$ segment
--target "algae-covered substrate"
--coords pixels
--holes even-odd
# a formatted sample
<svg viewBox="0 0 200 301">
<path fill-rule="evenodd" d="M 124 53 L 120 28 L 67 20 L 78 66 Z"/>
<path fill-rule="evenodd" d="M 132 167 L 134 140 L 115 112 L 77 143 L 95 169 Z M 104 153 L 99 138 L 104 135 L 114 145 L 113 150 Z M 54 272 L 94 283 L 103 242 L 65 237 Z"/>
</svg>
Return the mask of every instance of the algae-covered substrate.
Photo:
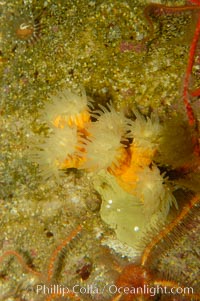
<svg viewBox="0 0 200 301">
<path fill-rule="evenodd" d="M 59 300 L 112 300 L 115 292 L 108 288 L 114 286 L 124 266 L 138 261 L 145 247 L 165 225 L 175 218 L 194 196 L 198 196 L 200 183 L 198 143 L 199 139 L 198 130 L 200 114 L 198 95 L 192 98 L 192 107 L 195 114 L 196 127 L 190 126 L 183 102 L 183 88 L 190 48 L 198 16 L 198 9 L 170 10 L 161 9 L 160 5 L 172 7 L 186 6 L 185 1 L 177 0 L 172 1 L 160 0 L 153 4 L 148 0 L 57 0 L 9 0 L 0 2 L 0 103 L 0 300 L 12 301 Z M 199 294 L 199 258 L 200 254 L 199 225 L 199 202 L 184 226 L 161 246 L 159 254 L 153 253 L 149 267 L 156 278 L 176 281 L 181 287 L 190 285 Z M 59 164 L 54 158 L 59 152 L 57 131 L 65 126 L 76 127 L 74 131 L 82 141 L 77 148 L 82 160 L 75 160 L 72 153 L 63 164 Z M 110 112 L 126 123 L 124 141 L 119 141 L 122 155 L 115 157 L 115 165 L 101 167 L 99 162 L 109 157 L 106 137 L 110 121 L 113 140 L 119 133 L 117 122 L 111 124 Z M 75 111 L 81 107 L 81 101 L 86 101 L 86 107 L 76 119 L 73 114 L 60 126 L 53 120 L 48 121 L 48 104 L 53 100 L 53 111 L 58 110 L 58 119 L 63 123 L 60 96 L 77 95 L 79 102 L 75 102 Z M 190 78 L 190 91 L 196 91 L 200 86 L 199 67 L 199 55 L 196 54 Z M 90 160 L 95 157 L 95 164 L 90 168 Z M 165 300 L 161 293 L 155 300 Z M 101 141 L 99 149 L 94 145 Z M 67 293 L 62 297 L 64 287 Z M 47 160 L 50 152 L 52 160 Z M 100 121 L 99 115 L 105 116 Z M 134 128 L 132 136 L 130 127 Z"/>
</svg>

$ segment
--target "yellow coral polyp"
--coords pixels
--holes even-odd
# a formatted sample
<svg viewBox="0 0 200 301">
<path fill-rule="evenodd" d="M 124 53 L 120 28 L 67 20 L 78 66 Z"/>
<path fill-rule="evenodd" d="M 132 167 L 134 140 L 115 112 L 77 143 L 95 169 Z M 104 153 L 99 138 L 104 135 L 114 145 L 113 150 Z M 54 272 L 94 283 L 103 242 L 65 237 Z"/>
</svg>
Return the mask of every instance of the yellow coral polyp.
<svg viewBox="0 0 200 301">
<path fill-rule="evenodd" d="M 86 111 L 81 112 L 81 113 L 74 116 L 70 116 L 68 120 L 68 125 L 71 126 L 76 125 L 78 129 L 85 129 L 86 124 L 90 121 L 90 116 L 89 112 L 85 110 Z"/>
<path fill-rule="evenodd" d="M 153 156 L 155 152 L 151 149 L 146 149 L 138 147 L 133 144 L 132 144 L 129 149 L 130 153 L 130 163 L 124 171 L 120 174 L 115 173 L 116 178 L 118 183 L 123 189 L 129 193 L 134 194 L 134 192 L 138 179 L 138 172 L 139 172 L 144 169 L 144 167 L 148 166 L 151 164 Z"/>
<path fill-rule="evenodd" d="M 63 169 L 62 170 L 70 168 L 77 168 L 75 169 L 81 168 L 81 167 L 85 161 L 85 157 L 83 156 L 73 155 L 75 156 L 69 156 L 69 158 L 64 160 L 59 166 L 59 169 Z"/>
<path fill-rule="evenodd" d="M 148 149 L 152 148 L 155 149 L 158 145 L 159 142 L 162 129 L 162 126 L 160 125 L 158 116 L 154 113 L 155 114 L 151 114 L 151 116 L 146 118 L 137 112 L 137 111 L 133 113 L 136 115 L 136 120 L 133 122 L 131 122 L 132 126 L 131 127 L 131 131 L 132 135 L 134 138 L 134 143 L 140 147 Z"/>
<path fill-rule="evenodd" d="M 56 128 L 61 128 L 62 129 L 66 126 L 67 122 L 66 123 L 65 117 L 64 119 L 61 115 L 59 115 L 57 116 L 56 117 L 52 122 L 53 124 Z"/>
<path fill-rule="evenodd" d="M 122 164 L 120 162 L 125 160 L 122 158 L 128 156 L 124 150 L 126 147 L 124 143 L 128 141 L 128 134 L 130 130 L 129 125 L 129 120 L 124 116 L 123 112 L 117 112 L 110 103 L 106 107 L 100 106 L 100 110 L 91 113 L 92 117 L 96 119 L 94 122 L 90 122 L 88 126 L 88 138 L 85 142 L 86 156 L 86 161 L 83 167 L 88 170 L 97 171 L 104 169 L 116 167 Z"/>
<path fill-rule="evenodd" d="M 171 205 L 173 204 L 177 207 L 176 199 L 175 198 L 166 184 L 163 175 L 161 175 L 159 170 L 155 164 L 150 167 L 146 167 L 138 173 L 138 182 L 134 192 L 135 196 L 139 198 L 143 205 L 143 210 L 146 216 L 150 216 L 158 211 L 162 212 L 163 216 L 166 217 L 169 211 Z"/>
<path fill-rule="evenodd" d="M 53 125 L 57 128 L 63 128 L 67 126 L 73 127 L 71 126 L 77 126 L 78 129 L 82 130 L 84 129 L 86 124 L 90 121 L 90 115 L 88 111 L 86 110 L 84 110 L 84 111 L 80 113 L 75 115 L 71 115 L 66 118 L 65 116 L 60 115 L 56 116 L 54 120 L 52 121 Z"/>
<path fill-rule="evenodd" d="M 42 112 L 41 120 L 42 119 L 49 124 L 59 128 L 69 125 L 70 126 L 74 126 L 74 125 L 78 127 L 83 128 L 84 124 L 89 121 L 90 117 L 88 105 L 89 100 L 88 100 L 84 90 L 81 96 L 77 95 L 66 89 L 64 89 L 56 94 L 57 95 L 50 96 L 51 102 L 46 104 L 44 109 Z"/>
<path fill-rule="evenodd" d="M 113 163 L 107 168 L 108 172 L 116 177 L 121 175 L 126 172 L 126 171 L 129 167 L 131 162 L 131 155 L 129 149 L 130 148 L 127 148 L 121 147 L 119 151 L 118 150 L 117 163 Z"/>
</svg>

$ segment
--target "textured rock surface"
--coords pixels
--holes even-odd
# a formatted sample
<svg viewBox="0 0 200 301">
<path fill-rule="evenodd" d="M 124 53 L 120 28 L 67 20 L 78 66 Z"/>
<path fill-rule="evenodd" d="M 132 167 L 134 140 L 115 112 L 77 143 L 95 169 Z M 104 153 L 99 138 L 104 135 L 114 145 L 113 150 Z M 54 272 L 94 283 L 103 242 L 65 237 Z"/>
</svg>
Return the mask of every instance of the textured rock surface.
<svg viewBox="0 0 200 301">
<path fill-rule="evenodd" d="M 114 283 L 122 265 L 132 260 L 134 253 L 131 248 L 117 240 L 115 234 L 101 219 L 99 214 L 101 198 L 94 190 L 89 177 L 83 172 L 68 171 L 60 184 L 51 179 L 45 182 L 39 174 L 39 169 L 31 161 L 28 155 L 28 151 L 36 133 L 45 134 L 45 128 L 40 124 L 38 112 L 53 93 L 65 86 L 73 90 L 79 90 L 84 87 L 88 95 L 94 99 L 96 103 L 105 103 L 110 100 L 119 108 L 123 107 L 130 115 L 130 109 L 135 107 L 145 114 L 156 108 L 160 116 L 171 116 L 176 109 L 182 109 L 181 92 L 184 74 L 186 68 L 189 45 L 196 20 L 195 14 L 188 12 L 182 14 L 162 15 L 157 18 L 153 17 L 154 33 L 150 32 L 150 26 L 144 15 L 144 6 L 151 1 L 140 0 L 114 1 L 93 0 L 57 1 L 11 1 L 0 1 L 1 16 L 0 41 L 0 75 L 1 81 L 0 132 L 0 207 L 1 217 L 0 240 L 0 256 L 8 250 L 14 250 L 18 252 L 33 271 L 42 272 L 42 277 L 26 271 L 21 263 L 9 256 L 0 263 L 0 300 L 45 300 L 44 294 L 39 295 L 31 290 L 35 284 L 47 283 L 47 273 L 50 256 L 56 248 L 78 224 L 84 225 L 81 233 L 64 253 L 63 258 L 58 258 L 56 276 L 61 284 L 66 284 L 70 287 L 75 284 L 96 286 Z M 191 283 L 196 289 L 199 285 L 199 226 L 195 226 L 183 236 L 178 247 L 174 248 L 172 243 L 169 253 L 162 256 L 157 267 L 157 274 L 169 274 L 170 278 L 178 279 L 183 283 Z M 83 300 L 110 300 L 109 291 L 103 293 L 83 294 Z M 24 22 L 26 26 L 33 23 L 36 37 L 32 39 L 32 33 L 26 32 L 27 41 L 23 39 L 18 30 Z M 185 1 L 161 1 L 167 5 L 183 5 Z M 198 67 L 194 70 L 195 86 L 199 87 Z M 142 40 L 149 36 L 149 41 L 144 44 Z"/>
</svg>

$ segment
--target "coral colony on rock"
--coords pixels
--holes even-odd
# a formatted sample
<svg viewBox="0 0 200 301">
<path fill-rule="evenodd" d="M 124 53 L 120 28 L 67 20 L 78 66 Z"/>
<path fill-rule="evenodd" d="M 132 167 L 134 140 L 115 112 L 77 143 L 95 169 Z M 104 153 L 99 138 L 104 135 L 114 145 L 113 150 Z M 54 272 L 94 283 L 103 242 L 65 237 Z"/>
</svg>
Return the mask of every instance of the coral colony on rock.
<svg viewBox="0 0 200 301">
<path fill-rule="evenodd" d="M 87 98 L 86 94 L 78 95 L 65 89 L 51 97 L 51 102 L 47 104 L 41 112 L 40 119 L 48 125 L 49 131 L 42 141 L 33 143 L 34 147 L 30 150 L 30 154 L 34 161 L 39 164 L 42 176 L 46 179 L 53 177 L 57 180 L 61 179 L 67 169 L 71 168 L 84 170 L 92 179 L 95 189 L 99 192 L 103 199 L 100 212 L 102 219 L 114 229 L 119 239 L 133 247 L 141 238 L 142 233 L 150 227 L 155 226 L 158 222 L 165 222 L 171 206 L 178 207 L 174 192 L 178 188 L 170 178 L 170 169 L 179 168 L 189 163 L 188 158 L 193 161 L 192 133 L 186 121 L 181 120 L 179 129 L 179 117 L 174 117 L 171 121 L 161 122 L 155 112 L 148 117 L 144 117 L 139 112 L 134 111 L 135 118 L 131 119 L 126 117 L 122 110 L 118 112 L 110 102 L 106 107 L 99 105 L 98 110 L 94 109 L 92 100 Z M 175 133 L 172 127 L 173 122 L 177 123 Z M 189 143 L 183 147 L 184 139 Z M 182 130 L 182 137 L 177 133 Z"/>
<path fill-rule="evenodd" d="M 190 189 L 184 182 L 185 175 L 197 172 L 198 158 L 196 151 L 196 132 L 185 117 L 178 113 L 173 117 L 161 121 L 155 112 L 146 118 L 137 111 L 133 109 L 133 118 L 127 118 L 123 110 L 117 111 L 111 102 L 104 106 L 98 104 L 98 109 L 93 108 L 95 103 L 82 90 L 82 95 L 77 95 L 65 89 L 51 97 L 51 101 L 40 111 L 40 118 L 48 127 L 47 133 L 39 143 L 35 141 L 29 153 L 33 160 L 39 164 L 42 177 L 46 180 L 51 177 L 59 182 L 68 169 L 77 169 L 85 172 L 102 198 L 100 213 L 101 219 L 114 230 L 119 241 L 133 247 L 136 257 L 134 262 L 118 268 L 119 274 L 115 282 L 116 287 L 121 288 L 113 296 L 109 296 L 104 300 L 117 301 L 149 300 L 160 294 L 160 289 L 181 289 L 180 295 L 187 300 L 200 300 L 199 294 L 195 292 L 185 292 L 183 285 L 168 278 L 160 277 L 153 273 L 152 262 L 171 242 L 176 246 L 177 234 L 187 231 L 192 219 L 196 225 L 195 217 L 199 209 L 199 196 L 193 194 L 197 188 Z M 66 248 L 83 229 L 80 224 L 55 250 L 50 260 L 48 272 L 48 283 L 51 283 L 56 272 L 56 263 Z M 184 191 L 191 198 L 185 205 L 181 205 L 182 209 L 175 219 L 163 226 L 166 222 L 171 208 L 178 209 L 180 191 Z M 83 300 L 72 290 L 66 293 L 68 298 L 74 300 Z M 51 300 L 62 293 L 52 291 L 46 300 Z M 175 300 L 182 300 L 176 294 Z M 155 291 L 152 296 L 152 287 Z M 138 290 L 142 287 L 142 292 Z"/>
<path fill-rule="evenodd" d="M 187 301 L 200 300 L 198 270 L 199 247 L 192 244 L 199 241 L 200 177 L 199 160 L 200 155 L 199 122 L 200 114 L 198 98 L 200 94 L 199 83 L 199 70 L 200 0 L 189 0 L 178 6 L 166 6 L 165 1 L 145 2 L 145 6 L 134 1 L 90 1 L 83 5 L 83 1 L 44 1 L 40 13 L 40 5 L 34 9 L 28 8 L 25 0 L 16 11 L 12 7 L 2 20 L 7 20 L 9 26 L 3 26 L 0 39 L 7 37 L 8 41 L 0 51 L 0 62 L 5 74 L 10 74 L 6 79 L 3 89 L 5 105 L 1 110 L 5 156 L 5 172 L 0 183 L 8 185 L 5 190 L 6 201 L 0 200 L 4 237 L 0 241 L 1 248 L 0 261 L 0 301 L 28 300 L 133 301 L 156 300 Z M 169 16 L 188 13 L 183 19 L 176 17 L 174 32 L 170 36 Z M 188 44 L 187 29 L 188 24 L 195 28 Z M 177 91 L 182 79 L 182 97 Z M 0 6 L 6 11 L 6 1 L 1 1 Z M 67 86 L 58 91 L 65 78 Z M 80 84 L 84 86 L 80 92 L 74 92 Z M 57 91 L 46 100 L 49 91 Z M 14 140 L 21 134 L 17 147 Z M 82 288 L 89 291 L 79 291 L 76 287 Z M 107 290 L 98 291 L 103 285 Z M 185 291 L 191 285 L 194 289 Z M 109 286 L 115 290 L 109 292 Z M 177 47 L 184 40 L 183 46 Z"/>
<path fill-rule="evenodd" d="M 115 284 L 120 290 L 114 293 L 114 297 L 109 297 L 105 300 L 119 301 L 148 300 L 160 294 L 159 288 L 165 288 L 182 289 L 181 294 L 184 300 L 199 300 L 200 296 L 195 292 L 184 292 L 183 287 L 173 280 L 155 275 L 152 268 L 152 260 L 156 258 L 159 252 L 163 252 L 168 244 L 172 242 L 176 246 L 177 234 L 187 231 L 192 219 L 196 225 L 195 216 L 199 209 L 199 195 L 193 195 L 196 189 L 189 189 L 184 182 L 184 177 L 196 172 L 198 157 L 196 151 L 196 140 L 194 139 L 196 132 L 184 116 L 177 113 L 175 116 L 161 121 L 155 112 L 146 118 L 137 111 L 133 109 L 133 118 L 127 118 L 123 110 L 117 111 L 111 102 L 104 106 L 98 104 L 98 109 L 94 109 L 94 102 L 86 96 L 84 90 L 80 96 L 65 89 L 51 97 L 51 101 L 40 111 L 40 119 L 48 125 L 48 131 L 41 142 L 34 142 L 29 154 L 35 162 L 39 164 L 41 174 L 44 179 L 53 178 L 59 182 L 69 168 L 77 169 L 85 172 L 102 198 L 100 213 L 101 219 L 114 230 L 119 241 L 128 245 L 134 249 L 136 258 L 134 263 L 117 268 L 120 272 Z M 48 272 L 48 283 L 53 281 L 56 263 L 63 251 L 82 230 L 82 226 L 78 226 L 55 250 L 50 260 Z M 165 224 L 171 208 L 178 209 L 180 190 L 186 193 L 191 200 L 184 205 L 182 210 L 171 223 Z M 71 290 L 66 294 L 71 299 L 82 300 Z M 50 294 L 46 300 L 51 300 L 54 295 L 59 297 L 60 293 L 56 291 Z M 149 290 L 150 287 L 158 290 L 153 296 Z M 134 291 L 142 287 L 142 292 Z"/>
</svg>

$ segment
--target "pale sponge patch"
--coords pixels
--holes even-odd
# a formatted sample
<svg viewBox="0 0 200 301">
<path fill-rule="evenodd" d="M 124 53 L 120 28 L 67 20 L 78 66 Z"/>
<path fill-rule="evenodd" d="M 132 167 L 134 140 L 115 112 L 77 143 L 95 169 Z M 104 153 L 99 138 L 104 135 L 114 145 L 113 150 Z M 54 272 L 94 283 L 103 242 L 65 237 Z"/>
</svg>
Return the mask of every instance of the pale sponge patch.
<svg viewBox="0 0 200 301">
<path fill-rule="evenodd" d="M 113 164 L 118 165 L 121 156 L 125 147 L 124 142 L 127 140 L 130 130 L 129 120 L 126 118 L 122 112 L 118 112 L 110 105 L 108 105 L 108 109 L 104 107 L 100 106 L 101 110 L 96 111 L 96 113 L 90 113 L 97 121 L 90 123 L 88 128 L 89 136 L 87 141 L 85 141 L 86 158 L 86 162 L 83 166 L 83 168 L 96 170 L 105 169 L 109 167 Z"/>
</svg>

